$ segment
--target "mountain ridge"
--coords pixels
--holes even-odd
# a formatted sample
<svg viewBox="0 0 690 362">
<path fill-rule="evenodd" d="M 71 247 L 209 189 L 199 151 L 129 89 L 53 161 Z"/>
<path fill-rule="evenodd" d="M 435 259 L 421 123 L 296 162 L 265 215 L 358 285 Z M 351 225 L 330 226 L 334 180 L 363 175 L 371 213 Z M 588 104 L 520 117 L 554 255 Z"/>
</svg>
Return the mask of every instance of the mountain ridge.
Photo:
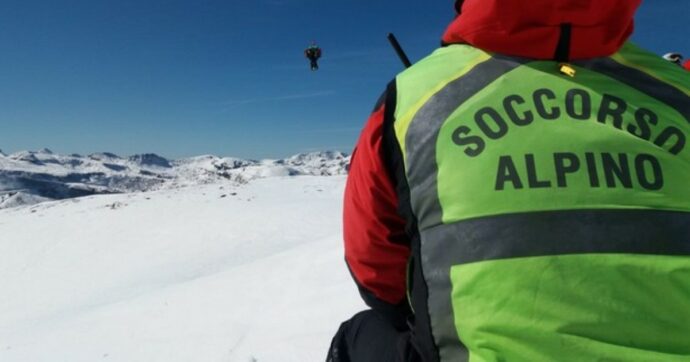
<svg viewBox="0 0 690 362">
<path fill-rule="evenodd" d="M 243 184 L 258 178 L 307 175 L 320 176 L 346 175 L 350 159 L 350 155 L 337 151 L 322 151 L 298 154 L 282 159 L 249 160 L 240 158 L 205 155 L 176 159 L 168 159 L 154 153 L 137 154 L 124 157 L 108 152 L 94 153 L 84 156 L 78 154 L 60 155 L 45 148 L 38 151 L 20 151 L 7 155 L 0 152 L 0 209 L 33 204 L 48 201 L 100 194 L 142 192 L 220 182 Z"/>
</svg>

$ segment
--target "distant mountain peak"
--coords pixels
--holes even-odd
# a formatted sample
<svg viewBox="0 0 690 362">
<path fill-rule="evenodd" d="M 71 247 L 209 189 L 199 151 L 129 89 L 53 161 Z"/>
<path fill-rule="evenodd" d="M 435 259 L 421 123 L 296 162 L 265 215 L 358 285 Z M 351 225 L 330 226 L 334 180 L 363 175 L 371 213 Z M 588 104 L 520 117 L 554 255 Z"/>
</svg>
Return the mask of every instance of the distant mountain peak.
<svg viewBox="0 0 690 362">
<path fill-rule="evenodd" d="M 290 157 L 289 159 L 317 159 L 319 158 L 331 160 L 339 159 L 343 159 L 347 157 L 347 154 L 343 153 L 344 152 L 329 150 L 324 151 L 317 151 L 302 153 L 297 154 Z"/>
<path fill-rule="evenodd" d="M 29 163 L 37 166 L 41 166 L 44 165 L 43 162 L 36 157 L 36 153 L 35 152 L 27 151 L 19 151 L 21 152 L 16 152 L 10 155 L 9 158 L 10 158 L 17 161 Z"/>
<path fill-rule="evenodd" d="M 121 159 L 119 156 L 113 153 L 107 152 L 99 152 L 97 153 L 93 153 L 87 156 L 91 159 L 99 161 L 103 160 L 114 159 Z"/>
<path fill-rule="evenodd" d="M 49 154 L 50 155 L 55 154 L 50 149 L 46 148 L 43 148 L 39 150 L 35 153 L 45 154 Z"/>
<path fill-rule="evenodd" d="M 136 163 L 143 166 L 151 166 L 167 168 L 171 168 L 173 166 L 169 163 L 171 162 L 165 158 L 154 153 L 147 153 L 143 154 L 139 154 L 130 156 L 128 160 Z"/>
</svg>

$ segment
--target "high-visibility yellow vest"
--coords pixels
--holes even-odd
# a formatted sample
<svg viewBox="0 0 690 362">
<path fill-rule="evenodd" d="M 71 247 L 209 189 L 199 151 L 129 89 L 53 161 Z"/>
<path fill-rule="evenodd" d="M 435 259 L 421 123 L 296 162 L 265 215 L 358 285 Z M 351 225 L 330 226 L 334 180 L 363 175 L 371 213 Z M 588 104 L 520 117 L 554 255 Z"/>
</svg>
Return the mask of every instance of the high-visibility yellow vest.
<svg viewBox="0 0 690 362">
<path fill-rule="evenodd" d="M 396 77 L 397 95 L 393 126 L 404 162 L 412 212 L 417 219 L 421 248 L 421 265 L 428 294 L 426 302 L 435 346 L 442 361 L 580 361 L 690 361 L 690 125 L 690 73 L 628 43 L 613 56 L 571 63 L 565 75 L 558 63 L 492 55 L 467 45 L 451 45 L 440 49 Z"/>
</svg>

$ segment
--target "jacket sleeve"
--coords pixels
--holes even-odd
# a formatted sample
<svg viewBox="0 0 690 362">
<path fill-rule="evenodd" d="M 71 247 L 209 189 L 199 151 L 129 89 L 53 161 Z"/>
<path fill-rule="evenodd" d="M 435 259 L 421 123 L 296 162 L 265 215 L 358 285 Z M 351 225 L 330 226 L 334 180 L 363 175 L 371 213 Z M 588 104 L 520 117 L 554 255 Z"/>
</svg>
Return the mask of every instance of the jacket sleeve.
<svg viewBox="0 0 690 362">
<path fill-rule="evenodd" d="M 407 262 L 410 255 L 410 242 L 405 231 L 405 221 L 398 213 L 398 199 L 391 173 L 387 167 L 383 147 L 384 117 L 386 110 L 386 104 L 380 101 L 364 127 L 352 156 L 345 192 L 344 207 L 344 226 L 345 258 L 351 273 L 365 302 L 375 310 L 381 313 L 400 329 L 405 328 L 405 319 L 410 312 L 406 298 L 406 274 Z"/>
</svg>

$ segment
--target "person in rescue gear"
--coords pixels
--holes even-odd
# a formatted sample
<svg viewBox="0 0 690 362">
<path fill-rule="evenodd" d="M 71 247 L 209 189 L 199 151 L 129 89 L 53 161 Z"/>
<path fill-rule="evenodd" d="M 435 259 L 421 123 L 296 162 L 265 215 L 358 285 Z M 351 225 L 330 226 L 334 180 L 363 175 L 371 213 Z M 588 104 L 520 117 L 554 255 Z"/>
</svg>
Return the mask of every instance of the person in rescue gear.
<svg viewBox="0 0 690 362">
<path fill-rule="evenodd" d="M 364 301 L 371 307 L 341 324 L 332 341 L 327 361 L 586 361 L 603 360 L 690 361 L 690 156 L 690 78 L 682 69 L 628 42 L 639 0 L 468 0 L 456 2 L 457 16 L 444 33 L 441 48 L 394 77 L 366 123 L 353 153 L 344 197 L 344 258 Z"/>
<path fill-rule="evenodd" d="M 318 70 L 318 60 L 321 56 L 322 52 L 320 48 L 320 47 L 317 46 L 315 42 L 312 42 L 308 48 L 304 50 L 305 57 L 307 57 L 310 61 L 310 69 L 313 71 Z"/>
</svg>

